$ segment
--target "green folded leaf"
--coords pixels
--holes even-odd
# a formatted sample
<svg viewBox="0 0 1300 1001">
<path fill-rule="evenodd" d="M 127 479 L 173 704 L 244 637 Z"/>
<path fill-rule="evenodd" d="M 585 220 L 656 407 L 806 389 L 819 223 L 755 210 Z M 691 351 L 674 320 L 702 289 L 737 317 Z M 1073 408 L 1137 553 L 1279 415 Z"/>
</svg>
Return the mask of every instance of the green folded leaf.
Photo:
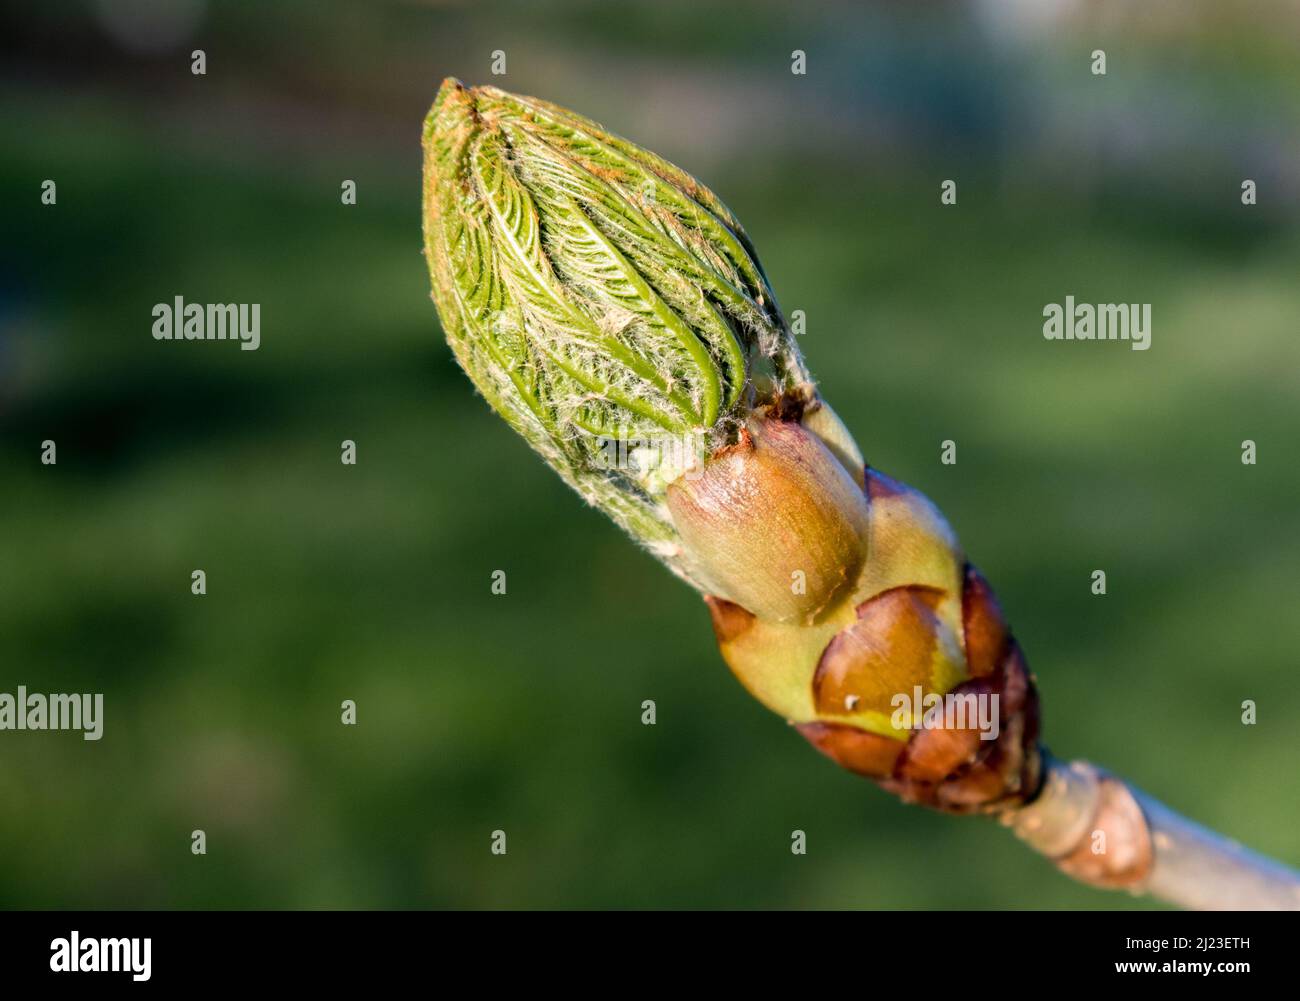
<svg viewBox="0 0 1300 1001">
<path fill-rule="evenodd" d="M 686 576 L 665 498 L 667 486 L 682 473 L 684 460 L 734 442 L 754 407 L 811 386 L 796 345 L 746 234 L 722 202 L 689 174 L 590 121 L 549 103 L 446 80 L 424 124 L 424 231 L 434 298 L 455 357 L 487 400 L 570 484 Z"/>
</svg>

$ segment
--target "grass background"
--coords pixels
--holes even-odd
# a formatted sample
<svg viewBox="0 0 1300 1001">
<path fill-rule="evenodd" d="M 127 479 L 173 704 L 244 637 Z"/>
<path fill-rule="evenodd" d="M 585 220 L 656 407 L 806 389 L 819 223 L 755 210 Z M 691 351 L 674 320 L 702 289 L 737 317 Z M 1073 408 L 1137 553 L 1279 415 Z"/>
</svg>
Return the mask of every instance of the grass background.
<svg viewBox="0 0 1300 1001">
<path fill-rule="evenodd" d="M 1049 745 L 1108 765 L 1187 813 L 1281 859 L 1300 860 L 1295 767 L 1300 752 L 1297 407 L 1300 378 L 1300 95 L 1294 10 L 1278 3 L 1232 14 L 1207 4 L 1015 6 L 716 5 L 632 4 L 196 4 L 192 26 L 139 21 L 123 36 L 95 3 L 5 12 L 0 186 L 7 237 L 0 249 L 0 689 L 104 692 L 105 736 L 0 732 L 0 905 L 8 907 L 1152 907 L 1070 884 L 995 825 L 910 809 L 827 763 L 728 676 L 700 601 L 571 494 L 476 398 L 440 337 L 420 250 L 418 126 L 446 74 L 551 98 L 599 119 L 702 176 L 744 220 L 786 309 L 806 311 L 808 362 L 873 464 L 919 487 L 940 504 L 999 593 L 1040 680 Z M 173 298 L 262 303 L 262 348 L 153 342 L 150 308 Z M 1070 293 L 1079 301 L 1152 303 L 1153 348 L 1045 342 L 1040 311 Z M 939 181 L 958 179 L 958 206 L 939 206 Z M 1240 205 L 1241 178 L 1258 179 L 1260 205 Z M 359 726 L 339 725 L 343 698 L 357 700 Z M 1107 76 L 1087 72 L 1092 49 L 1108 50 Z M 190 49 L 206 49 L 208 75 L 189 74 Z M 808 76 L 789 74 L 791 49 L 808 52 Z M 341 179 L 358 181 L 358 205 L 340 205 Z M 57 207 L 38 202 L 45 177 L 58 181 Z M 640 725 L 641 700 L 657 700 L 658 725 Z M 1242 439 L 1258 441 L 1258 466 L 1239 462 Z M 508 831 L 508 856 L 487 851 L 495 828 Z M 358 442 L 358 465 L 339 464 L 342 439 Z M 188 575 L 202 567 L 210 593 L 193 598 Z M 808 832 L 808 855 L 790 855 L 792 829 Z M 508 596 L 489 594 L 494 569 L 508 571 Z M 45 438 L 58 441 L 58 466 L 38 462 Z M 941 440 L 958 442 L 957 466 L 939 463 Z M 1258 725 L 1240 724 L 1242 699 L 1258 702 Z M 493 49 L 509 56 L 504 79 L 488 73 Z M 1108 595 L 1088 591 L 1095 568 L 1108 571 Z M 208 855 L 190 854 L 194 828 L 207 831 Z M 138 51 L 151 26 L 169 43 Z"/>
</svg>

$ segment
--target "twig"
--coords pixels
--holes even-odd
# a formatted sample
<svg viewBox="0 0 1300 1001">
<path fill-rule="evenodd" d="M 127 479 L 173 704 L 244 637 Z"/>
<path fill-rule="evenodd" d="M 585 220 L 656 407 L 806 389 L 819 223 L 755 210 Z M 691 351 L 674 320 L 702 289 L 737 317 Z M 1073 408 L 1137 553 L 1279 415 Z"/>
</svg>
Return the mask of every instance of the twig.
<svg viewBox="0 0 1300 1001">
<path fill-rule="evenodd" d="M 1084 761 L 1065 763 L 1045 756 L 1045 780 L 1038 798 L 1001 816 L 1002 822 L 1036 850 L 1053 860 L 1066 874 L 1097 887 L 1128 889 L 1132 894 L 1147 894 L 1184 908 L 1200 910 L 1300 910 L 1300 873 L 1191 821 L 1123 781 Z"/>
</svg>

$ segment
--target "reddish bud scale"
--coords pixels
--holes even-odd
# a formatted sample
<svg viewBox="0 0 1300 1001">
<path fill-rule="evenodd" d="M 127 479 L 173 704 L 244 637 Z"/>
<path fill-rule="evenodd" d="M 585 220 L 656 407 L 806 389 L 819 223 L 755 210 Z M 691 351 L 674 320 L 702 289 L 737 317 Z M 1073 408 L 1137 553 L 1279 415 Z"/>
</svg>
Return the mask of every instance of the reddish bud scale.
<svg viewBox="0 0 1300 1001">
<path fill-rule="evenodd" d="M 867 776 L 905 800 L 956 813 L 997 812 L 1033 797 L 1041 781 L 1037 693 L 988 581 L 964 560 L 945 521 L 920 494 L 868 467 L 851 502 L 840 496 L 847 478 L 826 466 L 827 450 L 814 435 L 792 421 L 771 421 L 754 427 L 754 439 L 779 445 L 755 450 L 748 442 L 706 469 L 705 481 L 669 502 L 684 539 L 704 555 L 706 572 L 727 582 L 728 596 L 707 598 L 720 647 L 734 673 L 756 697 L 791 721 L 815 747 L 850 771 Z M 895 710 L 899 696 L 914 695 L 972 697 L 997 710 L 996 728 L 977 729 L 976 719 L 922 719 L 921 709 Z M 782 593 L 789 566 L 806 567 L 811 591 L 792 600 Z M 764 521 L 775 507 L 783 511 L 776 532 Z M 721 553 L 720 573 L 707 561 Z M 733 515 L 727 498 L 740 498 Z"/>
<path fill-rule="evenodd" d="M 975 728 L 915 729 L 905 743 L 844 724 L 816 722 L 801 724 L 796 727 L 816 748 L 846 769 L 870 778 L 908 802 L 918 803 L 955 813 L 994 812 L 1024 801 L 1036 793 L 1040 779 L 1041 763 L 1037 745 L 1039 722 L 1037 693 L 1017 644 L 1009 640 L 1007 653 L 995 673 L 960 683 L 952 691 L 952 695 L 998 695 L 999 727 L 997 739 L 985 742 Z"/>
<path fill-rule="evenodd" d="M 856 578 L 866 553 L 867 505 L 857 484 L 830 450 L 817 437 L 794 421 L 758 419 L 742 432 L 738 443 L 715 454 L 698 475 L 685 475 L 668 487 L 667 504 L 686 551 L 692 555 L 696 573 L 715 593 L 737 603 L 757 615 L 778 622 L 814 622 Z"/>
</svg>

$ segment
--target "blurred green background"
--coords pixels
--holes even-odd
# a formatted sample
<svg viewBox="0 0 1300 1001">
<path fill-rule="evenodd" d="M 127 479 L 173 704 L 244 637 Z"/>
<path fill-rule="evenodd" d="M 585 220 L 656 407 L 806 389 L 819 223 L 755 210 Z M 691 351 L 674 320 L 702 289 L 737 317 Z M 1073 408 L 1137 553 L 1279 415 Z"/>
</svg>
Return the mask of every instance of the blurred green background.
<svg viewBox="0 0 1300 1001">
<path fill-rule="evenodd" d="M 873 464 L 923 489 L 943 508 L 998 591 L 1040 680 L 1049 746 L 1110 766 L 1187 814 L 1292 863 L 1300 861 L 1297 389 L 1300 385 L 1300 15 L 1287 3 L 887 3 L 883 4 L 124 2 L 9 6 L 0 16 L 3 228 L 0 250 L 0 691 L 104 692 L 105 736 L 0 732 L 0 905 L 11 907 L 568 907 L 1081 908 L 1154 906 L 1075 886 L 993 824 L 912 809 L 832 766 L 744 693 L 719 659 L 702 602 L 573 495 L 476 397 L 441 339 L 420 251 L 420 120 L 445 74 L 545 97 L 593 117 L 698 174 L 743 218 L 786 309 L 807 313 L 806 357 Z M 262 303 L 262 348 L 153 341 L 150 308 L 173 298 Z M 1040 334 L 1044 304 L 1077 301 L 1152 303 L 1153 347 L 1050 342 Z M 1240 204 L 1241 179 L 1259 183 L 1259 205 Z M 359 725 L 340 725 L 342 699 L 357 700 Z M 58 466 L 40 465 L 41 440 L 57 441 Z M 641 700 L 657 700 L 658 725 L 640 725 Z M 958 180 L 958 205 L 938 203 L 945 178 Z M 208 595 L 190 595 L 192 569 L 208 572 Z M 958 465 L 939 463 L 941 440 L 958 442 Z M 339 463 L 341 440 L 358 442 L 357 466 Z M 1241 700 L 1257 700 L 1258 725 L 1241 725 Z M 1258 466 L 1239 461 L 1244 438 L 1258 441 Z M 44 178 L 57 181 L 57 206 L 39 204 Z M 806 50 L 808 75 L 791 75 L 791 50 Z M 488 852 L 496 828 L 508 832 L 508 856 Z M 808 855 L 790 854 L 794 828 L 808 832 Z M 488 591 L 494 569 L 507 570 L 508 595 Z M 194 828 L 207 831 L 208 855 L 190 854 Z M 358 204 L 340 204 L 342 180 L 357 181 Z M 206 50 L 207 75 L 190 74 L 193 48 Z M 1088 590 L 1096 568 L 1110 577 L 1106 597 Z M 1089 72 L 1095 48 L 1107 51 L 1107 76 Z M 490 75 L 493 50 L 506 52 L 507 75 Z"/>
</svg>

